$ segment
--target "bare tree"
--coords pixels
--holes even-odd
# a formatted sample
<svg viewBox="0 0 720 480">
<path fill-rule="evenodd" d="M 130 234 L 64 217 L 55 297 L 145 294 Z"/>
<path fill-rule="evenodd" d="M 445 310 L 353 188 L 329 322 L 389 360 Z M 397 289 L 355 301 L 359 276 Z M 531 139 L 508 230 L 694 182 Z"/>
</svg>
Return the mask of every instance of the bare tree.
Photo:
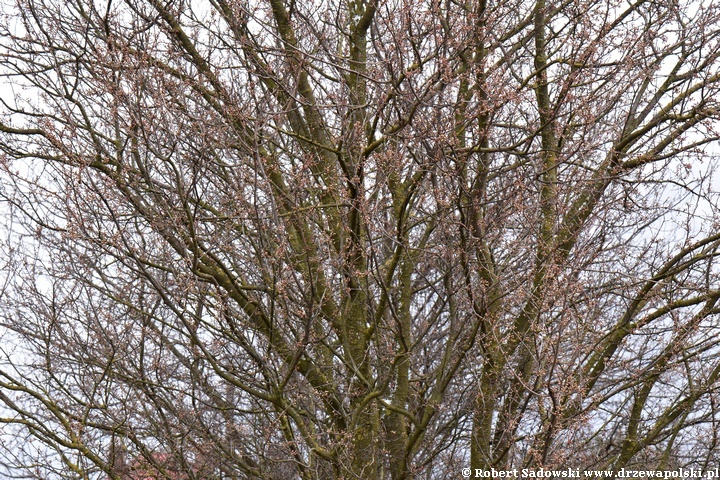
<svg viewBox="0 0 720 480">
<path fill-rule="evenodd" d="M 717 466 L 719 387 L 720 236 L 715 153 L 720 77 L 720 8 L 701 1 L 384 1 L 212 0 L 208 2 L 141 0 L 20 0 L 4 6 L 0 70 L 6 82 L 0 131 L 4 223 L 0 310 L 0 449 L 4 475 L 27 478 L 127 478 L 130 464 L 159 478 L 451 478 L 462 468 L 589 468 Z"/>
</svg>

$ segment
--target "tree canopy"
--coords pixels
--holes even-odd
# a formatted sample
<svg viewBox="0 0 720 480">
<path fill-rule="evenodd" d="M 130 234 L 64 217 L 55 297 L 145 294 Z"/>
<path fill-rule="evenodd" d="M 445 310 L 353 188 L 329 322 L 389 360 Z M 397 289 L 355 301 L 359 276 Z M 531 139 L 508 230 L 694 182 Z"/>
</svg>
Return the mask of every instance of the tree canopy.
<svg viewBox="0 0 720 480">
<path fill-rule="evenodd" d="M 365 479 L 452 478 L 463 468 L 709 468 L 719 466 L 720 289 L 717 154 L 720 76 L 720 7 L 708 1 L 489 0 L 211 0 L 207 3 L 184 0 L 4 0 L 1 25 L 0 210 L 3 220 L 0 262 L 0 474 L 23 478 L 125 478 L 133 461 L 160 478 Z"/>
</svg>

